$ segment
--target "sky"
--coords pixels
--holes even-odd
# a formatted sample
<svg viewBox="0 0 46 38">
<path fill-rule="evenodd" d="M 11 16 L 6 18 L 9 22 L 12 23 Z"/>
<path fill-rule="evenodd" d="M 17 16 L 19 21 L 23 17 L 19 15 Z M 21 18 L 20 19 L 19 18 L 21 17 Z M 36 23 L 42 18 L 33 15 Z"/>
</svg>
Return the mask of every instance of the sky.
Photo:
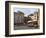
<svg viewBox="0 0 46 38">
<path fill-rule="evenodd" d="M 38 12 L 38 9 L 34 8 L 21 8 L 15 7 L 14 10 L 14 12 L 20 11 L 24 13 L 26 17 L 27 16 L 30 14 L 35 13 L 33 12 Z"/>
</svg>

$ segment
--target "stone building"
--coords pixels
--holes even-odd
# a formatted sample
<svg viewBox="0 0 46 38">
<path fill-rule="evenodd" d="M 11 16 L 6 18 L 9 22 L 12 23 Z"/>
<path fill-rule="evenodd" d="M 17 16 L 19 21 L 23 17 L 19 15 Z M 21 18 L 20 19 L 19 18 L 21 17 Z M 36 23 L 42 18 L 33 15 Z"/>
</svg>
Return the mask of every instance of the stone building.
<svg viewBox="0 0 46 38">
<path fill-rule="evenodd" d="M 32 19 L 32 21 L 37 21 L 37 16 L 38 12 L 34 12 L 34 13 L 29 15 L 29 17 L 33 18 Z"/>
<path fill-rule="evenodd" d="M 32 18 L 32 21 L 37 21 L 37 16 L 38 12 L 35 12 L 32 14 L 28 16 Z"/>
<path fill-rule="evenodd" d="M 33 18 L 32 19 L 31 22 L 35 25 L 33 26 L 38 26 L 39 28 L 40 24 L 40 10 L 38 8 L 38 12 L 34 12 L 34 13 L 29 15 L 29 17 Z"/>
<path fill-rule="evenodd" d="M 40 9 L 38 9 L 38 24 L 40 27 Z"/>
<path fill-rule="evenodd" d="M 36 26 L 37 28 L 38 24 L 38 12 L 34 12 L 33 16 L 34 16 L 33 22 L 34 26 Z"/>
<path fill-rule="evenodd" d="M 24 13 L 23 13 L 20 11 L 16 12 L 18 13 L 14 12 L 14 23 L 17 24 L 24 23 Z"/>
<path fill-rule="evenodd" d="M 33 18 L 32 19 L 31 21 L 33 25 L 33 26 L 37 26 L 38 22 L 37 18 L 38 19 L 37 17 L 38 13 L 39 12 L 34 12 L 34 13 L 29 15 L 29 17 Z"/>
</svg>

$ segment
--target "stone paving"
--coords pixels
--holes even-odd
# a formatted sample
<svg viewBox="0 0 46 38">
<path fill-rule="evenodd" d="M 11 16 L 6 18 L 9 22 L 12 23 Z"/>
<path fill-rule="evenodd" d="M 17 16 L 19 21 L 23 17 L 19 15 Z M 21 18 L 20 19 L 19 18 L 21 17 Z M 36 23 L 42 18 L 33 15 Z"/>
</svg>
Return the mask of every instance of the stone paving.
<svg viewBox="0 0 46 38">
<path fill-rule="evenodd" d="M 19 24 L 21 25 L 16 25 L 14 26 L 14 30 L 18 30 L 25 29 L 38 29 L 38 26 L 37 28 L 29 24 Z"/>
</svg>

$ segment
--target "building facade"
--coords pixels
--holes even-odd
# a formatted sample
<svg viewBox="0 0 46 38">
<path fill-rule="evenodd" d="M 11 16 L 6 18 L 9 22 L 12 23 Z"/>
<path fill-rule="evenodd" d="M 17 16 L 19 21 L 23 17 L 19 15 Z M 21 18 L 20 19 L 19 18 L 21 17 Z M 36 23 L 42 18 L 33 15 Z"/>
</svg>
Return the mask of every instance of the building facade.
<svg viewBox="0 0 46 38">
<path fill-rule="evenodd" d="M 38 9 L 38 26 L 40 26 L 40 9 Z"/>
<path fill-rule="evenodd" d="M 31 23 L 32 21 L 33 26 L 37 26 L 38 22 L 38 12 L 35 12 L 32 14 L 28 16 L 32 18 Z"/>
<path fill-rule="evenodd" d="M 23 13 L 19 11 L 17 12 L 18 13 L 14 12 L 14 22 L 15 24 L 18 23 L 16 24 L 23 23 L 24 23 L 24 13 Z"/>
</svg>

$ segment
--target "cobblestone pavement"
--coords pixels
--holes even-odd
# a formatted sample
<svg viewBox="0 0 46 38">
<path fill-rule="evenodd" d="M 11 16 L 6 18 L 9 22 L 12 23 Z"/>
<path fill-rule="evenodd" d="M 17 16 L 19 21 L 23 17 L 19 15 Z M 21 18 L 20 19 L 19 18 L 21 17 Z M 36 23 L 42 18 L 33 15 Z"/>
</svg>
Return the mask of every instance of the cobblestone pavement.
<svg viewBox="0 0 46 38">
<path fill-rule="evenodd" d="M 28 24 L 24 25 L 23 24 L 21 25 L 16 25 L 14 26 L 14 30 L 18 30 L 25 29 L 38 29 L 34 27 L 35 26 L 27 25 Z"/>
</svg>

